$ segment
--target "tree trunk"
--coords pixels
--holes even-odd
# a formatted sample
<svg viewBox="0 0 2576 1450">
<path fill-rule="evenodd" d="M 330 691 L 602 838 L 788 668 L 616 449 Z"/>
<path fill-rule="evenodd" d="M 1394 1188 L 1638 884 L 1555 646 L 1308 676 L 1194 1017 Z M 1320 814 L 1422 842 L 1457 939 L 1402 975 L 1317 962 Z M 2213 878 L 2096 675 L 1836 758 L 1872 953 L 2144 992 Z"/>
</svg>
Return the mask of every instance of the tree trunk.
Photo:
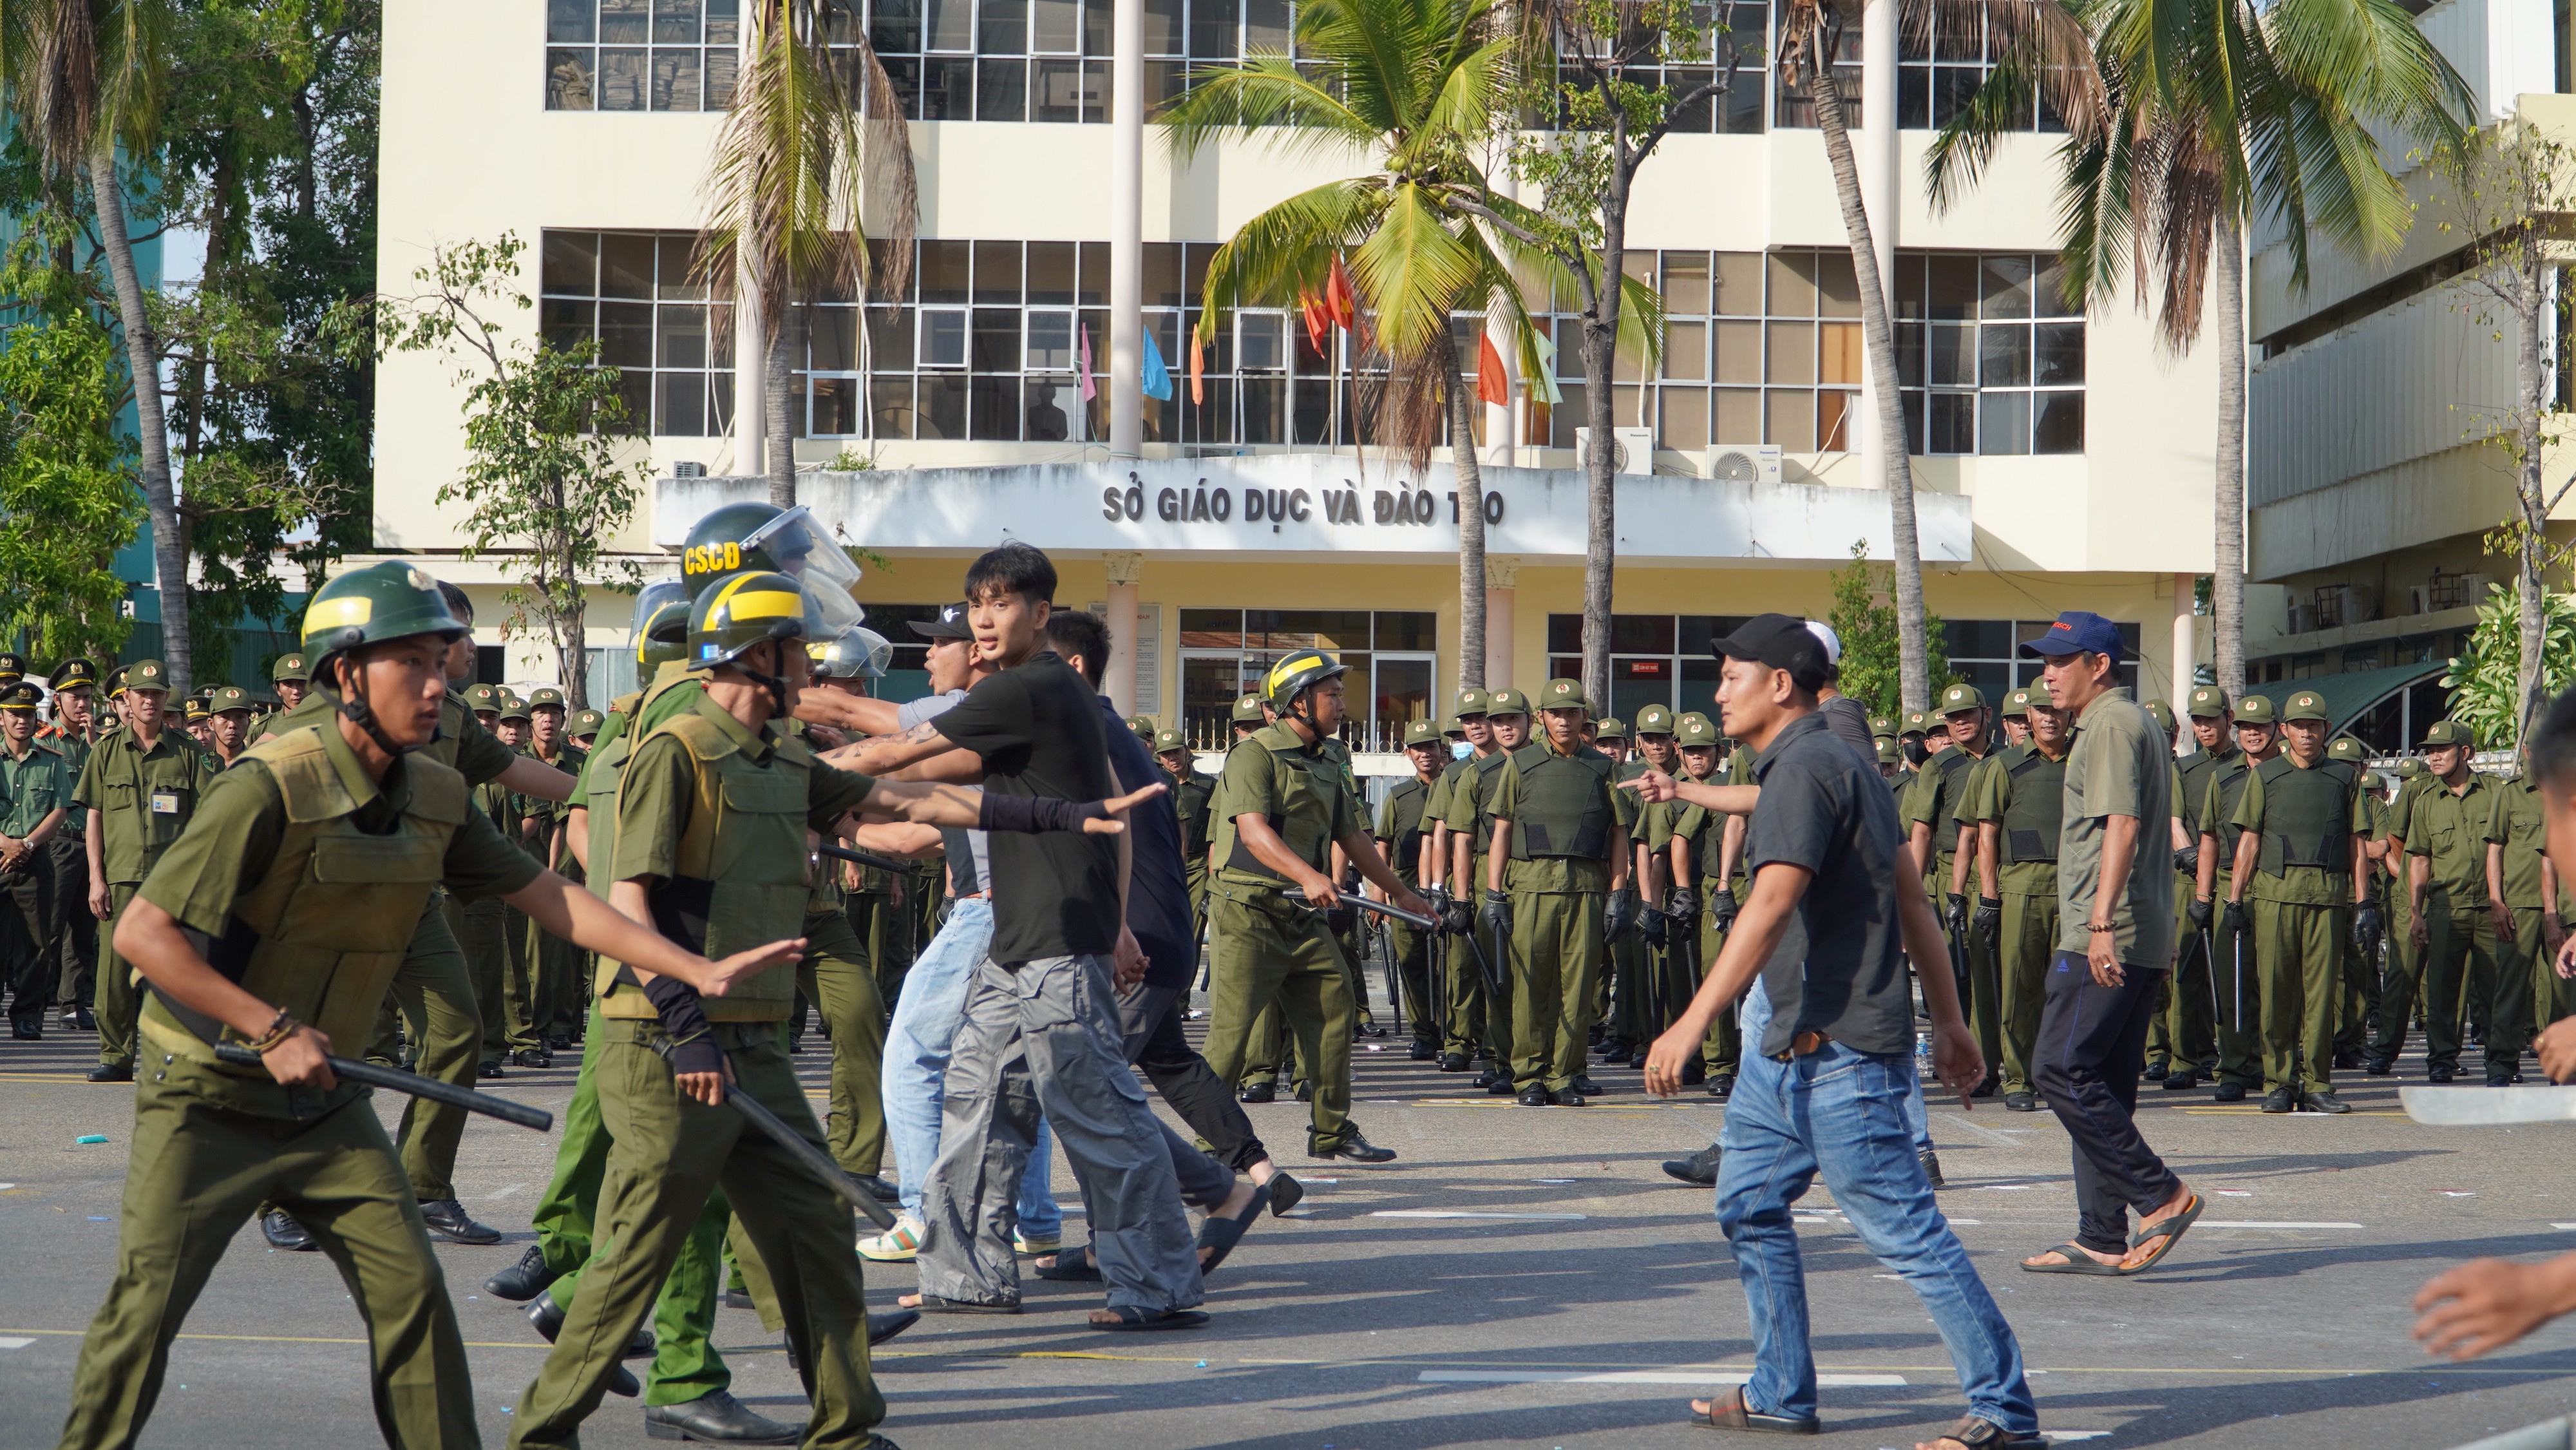
<svg viewBox="0 0 2576 1450">
<path fill-rule="evenodd" d="M 176 510 L 159 380 L 160 348 L 146 309 L 116 174 L 113 140 L 100 140 L 90 149 L 89 168 L 102 245 L 110 265 L 131 376 L 136 410 L 141 482 L 151 528 L 163 627 L 162 651 L 172 698 L 183 698 L 193 687 L 193 652 L 189 616 L 188 547 Z"/>
<path fill-rule="evenodd" d="M 1896 353 L 1884 282 L 1878 270 L 1872 225 L 1866 213 L 1856 163 L 1830 61 L 1821 57 L 1827 39 L 1820 33 L 1807 41 L 1806 60 L 1819 128 L 1834 175 L 1856 274 L 1884 473 L 1883 485 L 1889 496 L 1902 708 L 1907 711 L 1925 710 L 1931 702 L 1921 554 L 1908 443 L 1904 423 Z"/>
<path fill-rule="evenodd" d="M 2531 262 L 2521 267 L 2516 282 L 2524 305 L 2518 309 L 2517 376 L 2519 398 L 2516 423 L 2517 488 L 2520 520 L 2516 589 L 2519 619 L 2519 648 L 2514 736 L 2510 744 L 2517 749 L 2535 727 L 2547 702 L 2544 695 L 2545 595 L 2543 572 L 2547 507 L 2542 470 L 2542 418 L 2550 403 L 2542 340 L 2545 321 L 2554 315 L 2546 273 L 2548 262 L 2536 246 L 2525 248 Z"/>
<path fill-rule="evenodd" d="M 796 506 L 792 427 L 789 414 L 790 346 L 790 312 L 782 300 L 763 299 L 763 307 L 777 306 L 772 331 L 766 342 L 764 357 L 764 448 L 770 503 L 783 510 Z"/>
<path fill-rule="evenodd" d="M 1615 550 L 1616 439 L 1613 431 L 1615 359 L 1624 273 L 1624 230 L 1630 178 L 1616 161 L 1625 141 L 1615 125 L 1609 142 L 1614 155 L 1608 195 L 1603 198 L 1602 269 L 1591 318 L 1584 325 L 1585 415 L 1591 439 L 1582 461 L 1586 480 L 1587 524 L 1582 635 L 1582 681 L 1597 717 L 1611 711 L 1609 665 L 1613 611 L 1613 574 Z"/>
<path fill-rule="evenodd" d="M 569 608 L 565 609 L 557 623 L 557 644 L 560 673 L 567 702 L 567 717 L 589 708 L 587 688 L 586 602 L 576 580 Z"/>
<path fill-rule="evenodd" d="M 1475 452 L 1472 424 L 1476 402 L 1466 384 L 1452 331 L 1442 328 L 1445 379 L 1451 418 L 1453 468 L 1459 537 L 1460 581 L 1460 639 L 1457 678 L 1459 690 L 1485 688 L 1486 609 L 1485 519 L 1483 514 L 1480 464 Z M 1434 701 L 1434 718 L 1446 718 L 1446 712 Z"/>
<path fill-rule="evenodd" d="M 2231 217 L 2219 227 L 2212 267 L 2218 320 L 2219 381 L 2214 502 L 2215 527 L 2212 600 L 2215 674 L 2219 685 L 2233 701 L 2246 690 L 2243 617 L 2245 570 L 2245 455 L 2247 428 L 2246 332 L 2242 233 Z"/>
</svg>

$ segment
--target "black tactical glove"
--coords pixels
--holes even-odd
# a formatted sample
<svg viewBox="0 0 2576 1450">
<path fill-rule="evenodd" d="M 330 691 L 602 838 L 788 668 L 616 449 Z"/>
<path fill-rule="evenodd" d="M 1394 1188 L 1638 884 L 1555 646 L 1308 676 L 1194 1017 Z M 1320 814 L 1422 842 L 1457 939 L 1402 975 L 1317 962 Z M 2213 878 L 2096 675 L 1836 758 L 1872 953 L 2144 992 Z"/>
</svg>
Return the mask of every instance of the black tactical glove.
<svg viewBox="0 0 2576 1450">
<path fill-rule="evenodd" d="M 2384 923 L 2380 907 L 2374 902 L 2366 901 L 2355 906 L 2353 918 L 2353 941 L 2366 956 L 2376 956 L 2384 935 Z"/>
<path fill-rule="evenodd" d="M 2208 930 L 2212 924 L 2214 910 L 2212 901 L 2196 897 L 2187 903 L 2185 908 L 2187 919 L 2197 928 L 2204 931 Z"/>
<path fill-rule="evenodd" d="M 1712 894 L 1707 909 L 1713 925 L 1721 932 L 1730 931 L 1738 912 L 1738 904 L 1730 891 L 1721 888 Z"/>
<path fill-rule="evenodd" d="M 1479 921 L 1492 939 L 1498 941 L 1507 940 L 1513 932 L 1510 899 L 1506 893 L 1488 888 L 1478 915 Z"/>
<path fill-rule="evenodd" d="M 1667 944 L 1669 929 L 1669 918 L 1666 912 L 1651 905 L 1642 906 L 1639 917 L 1641 937 L 1649 944 L 1660 949 Z"/>
<path fill-rule="evenodd" d="M 1356 923 L 1359 909 L 1344 902 L 1327 910 L 1326 917 L 1329 930 L 1337 937 L 1347 935 Z"/>
<path fill-rule="evenodd" d="M 2220 919 L 2221 928 L 2231 934 L 2239 934 L 2249 929 L 2250 920 L 2241 902 L 2231 901 L 2225 904 Z"/>
<path fill-rule="evenodd" d="M 1605 908 L 1604 922 L 1605 940 L 1616 941 L 1625 936 L 1638 923 L 1638 899 L 1633 893 L 1624 890 L 1610 893 Z"/>
<path fill-rule="evenodd" d="M 1686 932 L 1695 927 L 1700 910 L 1699 894 L 1689 887 L 1676 888 L 1669 893 L 1665 913 L 1674 925 Z"/>
<path fill-rule="evenodd" d="M 661 1051 L 676 1074 L 722 1072 L 725 1060 L 723 1050 L 714 1038 L 697 990 L 673 976 L 658 976 L 644 986 L 645 995 L 654 1006 L 669 1040 Z"/>
<path fill-rule="evenodd" d="M 1453 935 L 1465 935 L 1473 928 L 1474 914 L 1466 903 L 1452 899 L 1444 899 L 1439 911 L 1442 930 Z"/>
<path fill-rule="evenodd" d="M 1966 895 L 1959 893 L 1950 893 L 1947 897 L 1946 923 L 1955 938 L 1964 942 L 1968 923 L 1968 905 Z"/>
<path fill-rule="evenodd" d="M 2000 899 L 1995 897 L 1980 897 L 1973 918 L 1973 926 L 1975 931 L 1990 941 L 1999 940 L 2002 913 Z"/>
<path fill-rule="evenodd" d="M 2173 860 L 2175 869 L 2178 873 L 2189 876 L 2196 876 L 2200 849 L 2195 845 L 2173 851 Z"/>
</svg>

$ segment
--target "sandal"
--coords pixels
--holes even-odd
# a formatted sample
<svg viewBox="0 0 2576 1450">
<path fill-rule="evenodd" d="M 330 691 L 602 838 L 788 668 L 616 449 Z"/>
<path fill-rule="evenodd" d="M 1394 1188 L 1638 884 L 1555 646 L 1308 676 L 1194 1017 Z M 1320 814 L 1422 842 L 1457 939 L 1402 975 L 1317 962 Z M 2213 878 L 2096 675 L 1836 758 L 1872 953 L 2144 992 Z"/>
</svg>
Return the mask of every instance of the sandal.
<svg viewBox="0 0 2576 1450">
<path fill-rule="evenodd" d="M 1211 1215 L 1203 1223 L 1197 1247 L 1207 1253 L 1200 1266 L 1203 1277 L 1213 1272 L 1223 1263 L 1251 1225 L 1258 1220 L 1270 1197 L 1269 1187 L 1256 1185 L 1250 1201 L 1240 1214 L 1228 1216 Z"/>
<path fill-rule="evenodd" d="M 1800 1418 L 1763 1413 L 1749 1408 L 1740 1384 L 1721 1398 L 1712 1395 L 1707 1415 L 1694 1417 L 1692 1423 L 1711 1428 L 1776 1434 L 1815 1435 L 1821 1433 L 1821 1421 L 1817 1418 Z"/>
<path fill-rule="evenodd" d="M 1084 1245 L 1060 1250 L 1055 1254 L 1053 1263 L 1034 1265 L 1034 1271 L 1038 1277 L 1051 1281 L 1095 1283 L 1104 1281 L 1097 1263 L 1089 1257 L 1088 1246 Z"/>
<path fill-rule="evenodd" d="M 2105 1264 L 2094 1258 L 2077 1244 L 2070 1242 L 2044 1251 L 2058 1253 L 2069 1261 L 2061 1264 L 2034 1264 L 2023 1261 L 2019 1266 L 2026 1272 L 2049 1274 L 2069 1274 L 2103 1276 L 2123 1276 L 2131 1271 L 2117 1264 Z"/>
<path fill-rule="evenodd" d="M 2161 1240 L 2146 1259 L 2126 1269 L 2130 1273 L 2142 1272 L 2154 1266 L 2170 1253 L 2183 1234 L 2196 1220 L 2205 1208 L 2205 1199 L 2195 1193 L 2189 1204 L 2171 1217 L 2141 1230 L 2131 1241 L 2132 1250 L 2144 1246 L 2151 1240 Z"/>
<path fill-rule="evenodd" d="M 1183 1309 L 1154 1314 L 1134 1305 L 1110 1306 L 1110 1311 L 1118 1317 L 1115 1322 L 1105 1324 L 1093 1322 L 1088 1327 L 1101 1332 L 1144 1332 L 1196 1328 L 1208 1324 L 1210 1316 L 1202 1311 Z"/>
<path fill-rule="evenodd" d="M 2049 1442 L 2036 1430 L 2024 1433 L 2009 1431 L 1971 1414 L 1930 1443 L 1937 1447 L 1944 1441 L 1958 1445 L 1964 1450 L 2045 1450 Z"/>
<path fill-rule="evenodd" d="M 1284 1172 L 1278 1172 L 1266 1186 L 1270 1192 L 1270 1211 L 1274 1217 L 1284 1216 L 1300 1202 L 1305 1195 L 1305 1190 L 1302 1184 Z"/>
</svg>

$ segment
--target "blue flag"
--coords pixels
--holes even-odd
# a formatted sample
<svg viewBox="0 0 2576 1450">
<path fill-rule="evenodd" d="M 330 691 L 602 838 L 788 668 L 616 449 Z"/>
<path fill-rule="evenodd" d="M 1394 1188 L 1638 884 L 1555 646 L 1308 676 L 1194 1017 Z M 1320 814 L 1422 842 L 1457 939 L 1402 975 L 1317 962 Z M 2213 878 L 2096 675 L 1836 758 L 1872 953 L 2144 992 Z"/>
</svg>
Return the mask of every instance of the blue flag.
<svg viewBox="0 0 2576 1450">
<path fill-rule="evenodd" d="M 1145 396 L 1167 402 L 1174 397 L 1174 387 L 1170 374 L 1151 330 L 1140 328 L 1143 350 L 1141 377 L 1142 391 Z"/>
</svg>

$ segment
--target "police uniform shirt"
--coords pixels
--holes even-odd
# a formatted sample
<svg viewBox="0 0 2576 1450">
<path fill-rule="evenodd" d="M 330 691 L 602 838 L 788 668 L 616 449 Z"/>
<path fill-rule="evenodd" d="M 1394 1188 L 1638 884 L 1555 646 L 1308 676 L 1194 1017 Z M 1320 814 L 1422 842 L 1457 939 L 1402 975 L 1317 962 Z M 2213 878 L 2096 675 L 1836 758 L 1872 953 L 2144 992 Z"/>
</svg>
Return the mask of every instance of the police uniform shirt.
<svg viewBox="0 0 2576 1450">
<path fill-rule="evenodd" d="M 1559 757 L 1551 745 L 1541 739 L 1512 752 L 1495 785 L 1486 810 L 1491 817 L 1516 822 L 1505 880 L 1510 890 L 1553 894 L 1607 892 L 1611 863 L 1627 846 L 1626 828 L 1620 824 L 1616 791 L 1609 779 L 1609 758 L 1581 746 L 1573 756 Z M 1587 769 L 1611 827 L 1602 856 L 1522 855 L 1529 849 L 1517 820 L 1526 789 L 1522 775 L 1523 761 L 1533 768 L 1555 758 L 1567 759 Z"/>
<path fill-rule="evenodd" d="M 2054 895 L 2056 888 L 2056 855 L 2063 803 L 2065 755 L 2052 762 L 2033 745 L 2025 744 L 1998 750 L 1990 759 L 1993 768 L 1982 776 L 1972 819 L 1979 824 L 1990 821 L 1997 825 L 1998 858 L 1995 864 L 1999 893 L 2020 896 Z M 2011 817 L 2029 821 L 2035 815 L 2046 820 L 2047 840 L 2016 844 Z M 2024 799 L 2024 792 L 2038 792 L 2040 799 Z"/>
<path fill-rule="evenodd" d="M 2541 863 L 2547 848 L 2545 815 L 2536 780 L 2528 770 L 2494 791 L 2495 802 L 2484 839 L 2502 848 L 2498 874 L 2506 906 L 2519 910 L 2541 910 L 2544 906 Z"/>
<path fill-rule="evenodd" d="M 1473 757 L 1459 763 L 1464 768 L 1451 787 L 1445 821 L 1451 830 L 1467 836 L 1470 843 L 1471 859 L 1489 854 L 1489 828 L 1493 813 L 1489 801 L 1502 771 L 1508 766 L 1510 753 L 1498 750 L 1489 756 Z M 1483 890 L 1482 877 L 1470 882 L 1471 889 Z"/>
<path fill-rule="evenodd" d="M 2354 900 L 2348 866 L 2288 863 L 2274 840 L 2260 841 L 2255 873 L 2244 894 L 2247 898 L 2302 905 L 2346 905 Z M 2361 790 L 2345 764 L 2322 760 L 2310 770 L 2326 770 L 2344 790 L 2347 804 L 2342 813 L 2346 829 L 2334 836 L 2335 861 L 2349 863 L 2348 835 L 2367 833 L 2371 822 Z M 2244 832 L 2264 833 L 2270 793 L 2265 781 L 2266 767 L 2250 773 L 2229 824 Z M 2275 758 L 2288 770 L 2300 769 L 2287 755 Z"/>
<path fill-rule="evenodd" d="M 65 807 L 67 821 L 76 783 L 66 758 L 44 741 L 31 739 L 23 756 L 13 756 L 0 748 L 0 800 L 5 800 L 5 814 L 0 814 L 0 835 L 23 840 L 57 807 Z"/>
<path fill-rule="evenodd" d="M 1233 821 L 1245 815 L 1262 815 L 1286 843 L 1291 834 L 1284 817 L 1292 806 L 1321 813 L 1324 829 L 1316 836 L 1313 857 L 1305 863 L 1320 873 L 1329 869 L 1330 844 L 1359 828 L 1351 803 L 1321 745 L 1308 745 L 1286 724 L 1274 723 L 1255 733 L 1229 753 L 1218 794 L 1220 834 Z M 1219 861 L 1220 873 L 1233 884 L 1277 885 L 1267 865 L 1238 866 L 1231 860 Z M 1299 802 L 1282 799 L 1278 777 L 1283 763 L 1286 770 L 1302 773 L 1308 783 Z M 1250 851 L 1237 840 L 1235 851 L 1251 861 Z"/>
<path fill-rule="evenodd" d="M 75 804 L 102 813 L 105 838 L 101 849 L 105 881 L 110 885 L 142 882 L 168 842 L 154 846 L 145 827 L 146 816 L 160 817 L 169 825 L 184 827 L 209 780 L 203 749 L 173 724 L 166 723 L 148 751 L 131 731 L 121 732 L 98 746 L 74 791 Z"/>
<path fill-rule="evenodd" d="M 1204 862 L 1209 844 L 1213 795 L 1213 784 L 1207 776 L 1196 770 L 1194 762 L 1179 779 L 1175 797 L 1175 810 L 1181 834 L 1181 849 L 1185 865 Z"/>
<path fill-rule="evenodd" d="M 1428 801 L 1438 781 L 1426 782 L 1417 776 L 1406 779 L 1389 791 L 1380 806 L 1374 832 L 1376 839 L 1387 843 L 1392 857 L 1391 864 L 1399 879 L 1409 886 L 1420 886 L 1418 867 L 1422 841 L 1429 835 Z"/>
<path fill-rule="evenodd" d="M 2455 792 L 2437 779 L 2415 799 L 2405 842 L 2408 855 L 2428 858 L 2427 908 L 2440 909 L 2445 904 L 2434 899 L 2436 893 L 2448 893 L 2450 909 L 2486 906 L 2488 900 L 2484 864 L 2487 827 L 2499 788 L 2487 778 L 2471 772 L 2465 791 Z"/>
</svg>

